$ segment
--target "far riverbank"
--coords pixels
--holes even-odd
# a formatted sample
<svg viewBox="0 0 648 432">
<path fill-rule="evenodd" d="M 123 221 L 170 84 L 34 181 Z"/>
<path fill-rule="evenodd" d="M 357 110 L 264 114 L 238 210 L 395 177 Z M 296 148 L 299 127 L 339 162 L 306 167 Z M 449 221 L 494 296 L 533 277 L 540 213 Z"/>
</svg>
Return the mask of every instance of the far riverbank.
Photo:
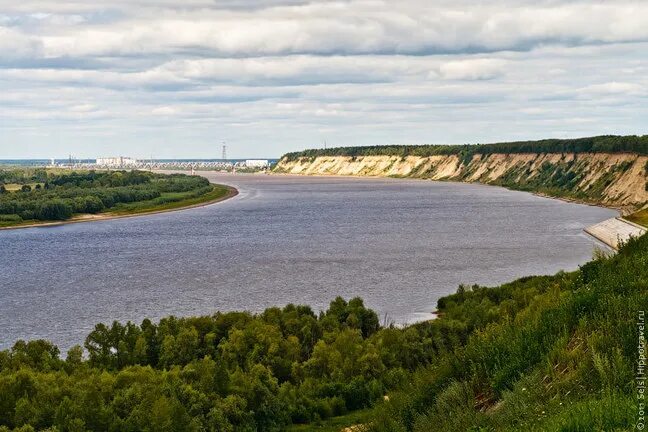
<svg viewBox="0 0 648 432">
<path fill-rule="evenodd" d="M 0 230 L 10 230 L 30 228 L 36 228 L 51 227 L 86 222 L 103 221 L 128 218 L 151 215 L 172 212 L 208 206 L 228 199 L 238 195 L 238 190 L 231 186 L 212 183 L 214 190 L 200 197 L 156 206 L 146 209 L 139 209 L 135 211 L 117 211 L 95 214 L 83 214 L 75 216 L 70 219 L 62 221 L 42 222 L 30 222 L 22 224 L 4 227 L 0 227 Z"/>
<path fill-rule="evenodd" d="M 502 187 L 511 191 L 526 192 L 536 196 L 563 201 L 563 202 L 598 207 L 618 211 L 620 216 L 615 217 L 593 225 L 584 228 L 584 232 L 614 250 L 618 250 L 620 244 L 627 242 L 630 237 L 636 237 L 646 233 L 646 227 L 631 221 L 624 217 L 624 209 L 627 214 L 627 210 L 620 206 L 598 202 L 594 202 L 565 196 L 557 196 L 541 192 L 521 190 L 506 186 L 477 182 L 472 182 L 457 180 L 439 179 L 407 178 L 407 180 L 460 183 L 465 184 L 479 184 L 484 186 L 497 187 Z M 374 175 L 316 174 L 298 174 L 279 172 L 273 172 L 272 175 L 285 176 L 337 177 L 342 178 L 399 178 Z M 627 216 L 632 216 L 645 213 L 645 210 L 628 214 Z"/>
</svg>

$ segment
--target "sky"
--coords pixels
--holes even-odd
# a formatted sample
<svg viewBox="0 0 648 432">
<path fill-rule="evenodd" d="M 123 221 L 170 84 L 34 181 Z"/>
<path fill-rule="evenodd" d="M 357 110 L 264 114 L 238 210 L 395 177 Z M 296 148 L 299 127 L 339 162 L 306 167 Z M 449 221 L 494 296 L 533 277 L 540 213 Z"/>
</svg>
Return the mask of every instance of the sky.
<svg viewBox="0 0 648 432">
<path fill-rule="evenodd" d="M 648 113 L 648 1 L 489 0 L 309 1 L 291 0 L 0 0 L 0 159 L 118 156 L 166 158 L 219 158 L 225 141 L 229 157 L 278 157 L 285 152 L 325 146 L 479 143 L 556 137 L 561 138 L 610 134 L 646 134 Z"/>
</svg>

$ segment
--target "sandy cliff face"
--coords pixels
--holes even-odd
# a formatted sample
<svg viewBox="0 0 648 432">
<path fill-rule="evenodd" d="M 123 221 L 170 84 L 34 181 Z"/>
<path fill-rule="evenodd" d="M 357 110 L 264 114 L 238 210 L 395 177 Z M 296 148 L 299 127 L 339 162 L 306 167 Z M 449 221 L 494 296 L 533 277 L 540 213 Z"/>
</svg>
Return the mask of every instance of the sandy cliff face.
<svg viewBox="0 0 648 432">
<path fill-rule="evenodd" d="M 314 158 L 282 159 L 274 171 L 285 173 L 311 175 L 390 176 L 485 183 L 538 192 L 550 195 L 577 199 L 630 209 L 642 208 L 648 204 L 647 178 L 648 157 L 631 154 L 610 154 L 602 153 L 580 154 L 550 154 L 506 154 L 474 155 L 470 160 L 463 160 L 457 155 L 421 157 L 415 156 L 361 156 L 357 157 L 337 156 L 322 156 Z"/>
</svg>

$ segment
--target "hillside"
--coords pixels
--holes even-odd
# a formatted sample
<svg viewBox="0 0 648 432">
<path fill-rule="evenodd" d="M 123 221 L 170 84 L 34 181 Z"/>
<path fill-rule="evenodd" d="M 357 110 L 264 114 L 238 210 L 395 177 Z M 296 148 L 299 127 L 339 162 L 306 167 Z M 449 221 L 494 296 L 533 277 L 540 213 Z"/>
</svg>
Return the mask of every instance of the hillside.
<svg viewBox="0 0 648 432">
<path fill-rule="evenodd" d="M 637 365 L 641 358 L 645 365 L 645 312 L 648 307 L 648 236 L 628 242 L 617 256 L 600 258 L 585 265 L 575 273 L 524 279 L 492 289 L 476 288 L 460 289 L 457 294 L 442 299 L 438 304 L 444 313 L 439 321 L 467 327 L 471 333 L 466 343 L 457 343 L 451 351 L 435 359 L 429 366 L 420 369 L 379 407 L 369 429 L 373 432 L 432 431 L 629 431 L 642 421 L 639 416 L 638 397 L 643 394 L 645 370 Z"/>
<path fill-rule="evenodd" d="M 622 208 L 630 212 L 643 207 L 648 203 L 648 154 L 646 147 L 647 137 L 599 137 L 577 140 L 550 140 L 533 142 L 464 146 L 440 146 L 358 147 L 306 151 L 284 155 L 274 169 L 278 173 L 325 175 L 386 176 L 483 183 Z"/>
</svg>

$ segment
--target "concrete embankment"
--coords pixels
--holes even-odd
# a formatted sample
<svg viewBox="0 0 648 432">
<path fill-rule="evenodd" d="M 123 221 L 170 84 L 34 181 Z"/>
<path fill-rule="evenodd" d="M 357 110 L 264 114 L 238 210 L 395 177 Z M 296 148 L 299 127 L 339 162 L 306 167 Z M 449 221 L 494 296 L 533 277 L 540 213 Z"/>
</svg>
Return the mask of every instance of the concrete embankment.
<svg viewBox="0 0 648 432">
<path fill-rule="evenodd" d="M 638 225 L 620 218 L 613 218 L 601 222 L 586 228 L 584 231 L 615 250 L 618 250 L 621 244 L 628 241 L 631 237 L 638 237 L 646 233 L 647 229 Z"/>
</svg>

